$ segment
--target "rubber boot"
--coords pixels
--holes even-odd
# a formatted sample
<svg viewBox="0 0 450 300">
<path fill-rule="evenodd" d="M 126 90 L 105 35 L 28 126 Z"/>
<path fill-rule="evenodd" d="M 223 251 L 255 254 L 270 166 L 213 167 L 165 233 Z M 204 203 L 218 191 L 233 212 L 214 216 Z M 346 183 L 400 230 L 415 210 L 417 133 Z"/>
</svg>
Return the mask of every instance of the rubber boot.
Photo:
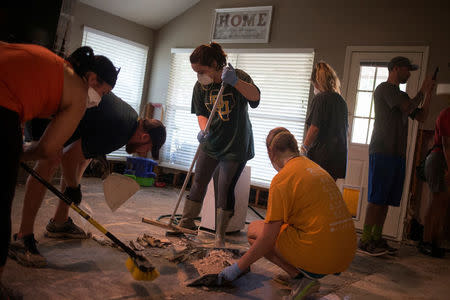
<svg viewBox="0 0 450 300">
<path fill-rule="evenodd" d="M 228 210 L 224 210 L 220 208 L 219 208 L 217 209 L 216 210 L 216 229 L 215 242 L 214 247 L 219 248 L 224 248 L 225 246 L 225 238 L 226 230 L 231 219 L 233 212 Z"/>
<path fill-rule="evenodd" d="M 179 225 L 181 227 L 193 230 L 197 230 L 197 226 L 196 226 L 194 221 L 199 215 L 202 207 L 202 203 L 193 201 L 186 199 L 183 211 L 182 218 Z"/>
</svg>

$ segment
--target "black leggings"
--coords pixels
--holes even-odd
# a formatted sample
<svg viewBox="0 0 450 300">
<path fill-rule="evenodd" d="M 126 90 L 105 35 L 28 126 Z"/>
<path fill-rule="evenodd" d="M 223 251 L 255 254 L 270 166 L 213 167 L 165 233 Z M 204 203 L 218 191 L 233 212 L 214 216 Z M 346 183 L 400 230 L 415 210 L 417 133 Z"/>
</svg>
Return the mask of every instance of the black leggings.
<svg viewBox="0 0 450 300">
<path fill-rule="evenodd" d="M 0 267 L 4 266 L 6 262 L 11 235 L 11 207 L 14 196 L 18 172 L 19 162 L 19 158 L 22 151 L 22 135 L 18 113 L 12 111 L 0 106 L 0 140 L 1 142 L 0 153 L 2 161 L 2 169 L 0 172 L 0 233 Z"/>
<path fill-rule="evenodd" d="M 212 177 L 214 178 L 214 187 L 216 208 L 220 208 L 225 210 L 229 210 L 234 212 L 235 200 L 234 190 L 237 182 L 247 162 L 242 162 L 227 160 L 218 160 L 208 156 L 205 152 L 200 149 L 199 157 L 196 163 L 194 181 L 190 190 L 189 199 L 193 201 L 202 203 L 204 199 L 207 189 L 207 187 Z"/>
</svg>

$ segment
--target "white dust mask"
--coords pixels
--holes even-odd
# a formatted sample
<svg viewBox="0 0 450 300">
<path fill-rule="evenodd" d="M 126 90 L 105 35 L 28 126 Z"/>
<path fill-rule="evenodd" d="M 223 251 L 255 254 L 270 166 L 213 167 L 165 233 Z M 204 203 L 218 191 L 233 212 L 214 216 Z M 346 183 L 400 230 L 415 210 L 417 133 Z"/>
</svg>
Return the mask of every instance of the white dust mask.
<svg viewBox="0 0 450 300">
<path fill-rule="evenodd" d="M 209 76 L 206 74 L 201 74 L 197 73 L 198 82 L 203 85 L 208 85 L 212 83 L 213 83 L 213 79 Z"/>
<path fill-rule="evenodd" d="M 87 103 L 86 108 L 90 108 L 93 107 L 98 106 L 101 100 L 101 97 L 96 90 L 91 87 L 90 86 L 88 90 Z"/>
</svg>

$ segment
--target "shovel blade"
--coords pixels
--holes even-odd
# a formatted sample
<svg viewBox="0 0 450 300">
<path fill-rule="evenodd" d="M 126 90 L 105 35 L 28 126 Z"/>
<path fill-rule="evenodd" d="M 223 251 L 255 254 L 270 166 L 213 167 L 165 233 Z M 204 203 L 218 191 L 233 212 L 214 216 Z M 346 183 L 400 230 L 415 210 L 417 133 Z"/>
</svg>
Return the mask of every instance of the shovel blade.
<svg viewBox="0 0 450 300">
<path fill-rule="evenodd" d="M 202 286 L 211 287 L 219 286 L 218 281 L 218 274 L 206 274 L 187 283 L 187 286 L 190 287 Z"/>
<path fill-rule="evenodd" d="M 103 187 L 105 199 L 107 204 L 113 212 L 118 208 L 136 193 L 140 189 L 139 185 L 136 181 L 129 177 L 116 173 L 111 173 L 103 182 Z"/>
</svg>

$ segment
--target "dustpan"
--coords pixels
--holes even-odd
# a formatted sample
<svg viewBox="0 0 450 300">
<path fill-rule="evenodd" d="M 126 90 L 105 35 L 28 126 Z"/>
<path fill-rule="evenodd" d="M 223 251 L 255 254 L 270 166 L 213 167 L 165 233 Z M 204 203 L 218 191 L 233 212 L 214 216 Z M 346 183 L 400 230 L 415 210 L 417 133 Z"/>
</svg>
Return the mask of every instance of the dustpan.
<svg viewBox="0 0 450 300">
<path fill-rule="evenodd" d="M 106 202 L 110 209 L 114 212 L 124 203 L 136 193 L 140 188 L 139 184 L 131 178 L 117 173 L 111 173 L 103 182 L 103 189 Z"/>
</svg>

